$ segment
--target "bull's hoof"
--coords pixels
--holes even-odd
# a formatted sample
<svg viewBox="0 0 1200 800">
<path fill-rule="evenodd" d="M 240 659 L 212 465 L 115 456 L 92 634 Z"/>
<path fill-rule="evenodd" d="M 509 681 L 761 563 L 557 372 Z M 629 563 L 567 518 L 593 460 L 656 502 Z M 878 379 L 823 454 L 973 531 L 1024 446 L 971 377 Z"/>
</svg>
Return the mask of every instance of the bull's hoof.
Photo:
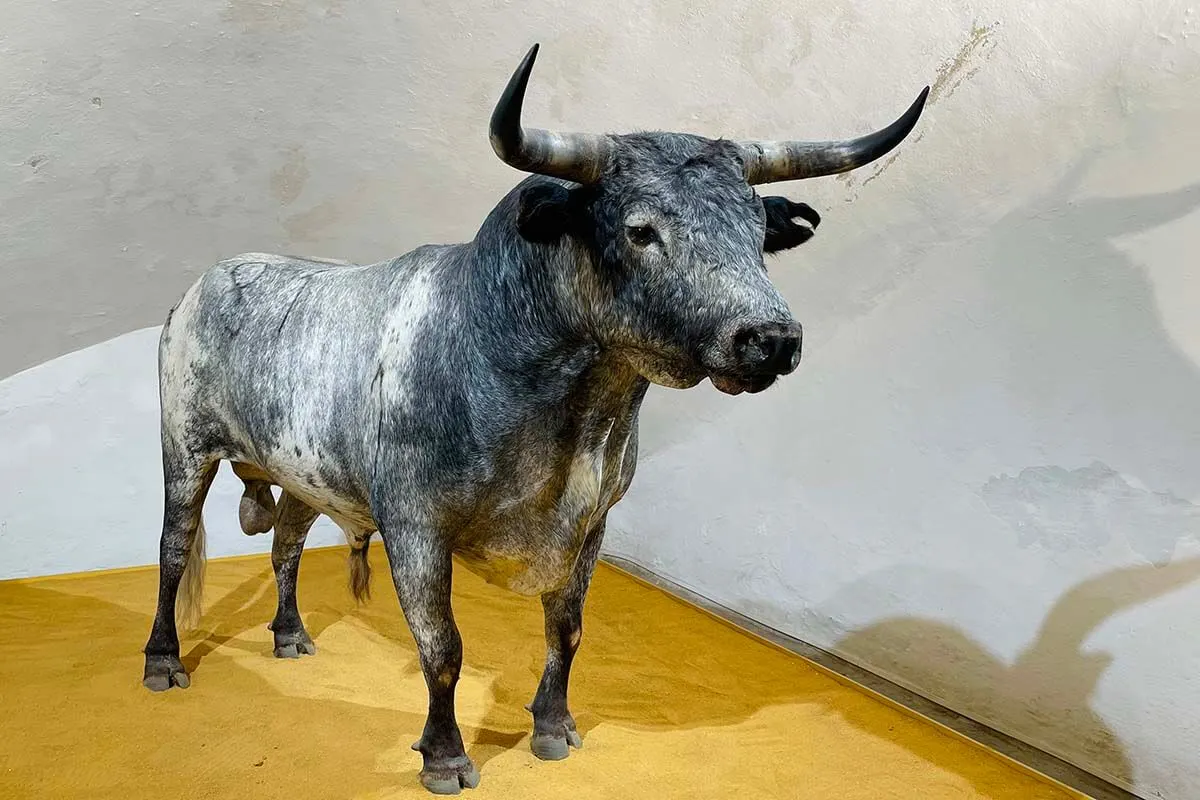
<svg viewBox="0 0 1200 800">
<path fill-rule="evenodd" d="M 186 690 L 190 685 L 190 679 L 178 657 L 174 655 L 153 655 L 147 654 L 143 682 L 143 686 L 152 691 L 159 692 L 169 690 L 173 685 Z"/>
<path fill-rule="evenodd" d="M 427 764 L 420 772 L 420 782 L 430 793 L 441 795 L 458 795 L 463 788 L 475 789 L 480 784 L 480 773 L 468 757 L 462 756 L 439 764 Z"/>
<path fill-rule="evenodd" d="M 583 746 L 582 739 L 576 728 L 576 724 L 570 713 L 566 712 L 562 716 L 551 719 L 539 719 L 535 713 L 534 731 L 530 741 L 531 749 L 535 756 L 542 760 L 555 761 L 567 758 L 571 747 L 579 749 Z M 533 704 L 525 706 L 532 712 Z"/>
<path fill-rule="evenodd" d="M 315 645 L 305 630 L 301 630 L 287 633 L 274 632 L 274 654 L 276 658 L 298 658 L 302 655 L 316 655 L 316 649 Z"/>
<path fill-rule="evenodd" d="M 560 735 L 545 733 L 534 733 L 530 741 L 531 750 L 537 758 L 547 761 L 557 761 L 567 758 L 571 747 L 578 749 L 582 747 L 582 739 L 576 730 L 571 729 Z"/>
</svg>

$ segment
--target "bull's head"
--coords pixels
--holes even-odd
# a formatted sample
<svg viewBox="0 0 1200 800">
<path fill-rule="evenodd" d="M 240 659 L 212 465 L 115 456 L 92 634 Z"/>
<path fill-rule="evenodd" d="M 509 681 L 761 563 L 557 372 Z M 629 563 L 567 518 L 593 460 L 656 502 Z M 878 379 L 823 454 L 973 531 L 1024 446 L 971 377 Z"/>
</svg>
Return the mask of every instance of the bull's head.
<svg viewBox="0 0 1200 800">
<path fill-rule="evenodd" d="M 799 365 L 802 328 L 767 275 L 763 254 L 793 247 L 811 237 L 811 229 L 793 222 L 798 217 L 815 226 L 820 219 L 806 206 L 778 197 L 759 198 L 754 185 L 841 173 L 878 159 L 899 144 L 916 124 L 929 90 L 928 86 L 903 116 L 880 131 L 853 140 L 826 142 L 736 142 L 675 133 L 604 135 L 553 132 L 521 127 L 522 103 L 538 48 L 535 44 L 512 76 L 493 113 L 490 132 L 493 149 L 506 163 L 521 170 L 566 181 L 533 182 L 521 194 L 518 226 L 525 239 L 547 242 L 569 236 L 591 252 L 589 275 L 577 276 L 587 286 L 591 326 L 602 343 L 623 353 L 644 377 L 661 385 L 686 389 L 708 376 L 717 388 L 731 394 L 762 391 Z"/>
</svg>

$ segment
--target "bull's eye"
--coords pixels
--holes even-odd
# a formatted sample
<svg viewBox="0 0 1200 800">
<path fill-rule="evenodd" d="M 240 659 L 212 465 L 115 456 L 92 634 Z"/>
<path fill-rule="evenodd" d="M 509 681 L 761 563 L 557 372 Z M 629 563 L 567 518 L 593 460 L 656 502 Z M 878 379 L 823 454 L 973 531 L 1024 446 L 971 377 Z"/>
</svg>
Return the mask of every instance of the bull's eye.
<svg viewBox="0 0 1200 800">
<path fill-rule="evenodd" d="M 648 246 L 659 241 L 659 237 L 656 231 L 653 227 L 644 225 L 627 227 L 627 235 L 629 239 L 635 246 L 642 247 Z"/>
</svg>

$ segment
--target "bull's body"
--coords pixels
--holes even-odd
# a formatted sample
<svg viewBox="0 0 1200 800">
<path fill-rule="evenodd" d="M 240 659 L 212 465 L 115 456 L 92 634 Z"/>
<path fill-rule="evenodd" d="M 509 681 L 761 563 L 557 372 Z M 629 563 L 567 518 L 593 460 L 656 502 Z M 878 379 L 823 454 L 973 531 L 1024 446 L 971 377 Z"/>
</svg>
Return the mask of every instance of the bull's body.
<svg viewBox="0 0 1200 800">
<path fill-rule="evenodd" d="M 385 263 L 366 266 L 341 265 L 273 255 L 249 254 L 223 261 L 195 283 L 171 315 L 162 335 L 164 437 L 181 450 L 203 449 L 235 464 L 240 476 L 277 485 L 294 499 L 340 524 L 353 545 L 394 518 L 418 523 L 488 579 L 524 594 L 544 594 L 565 584 L 588 535 L 602 524 L 607 511 L 629 485 L 636 459 L 636 414 L 649 382 L 566 327 L 572 316 L 552 290 L 556 283 L 530 277 L 548 269 L 545 250 L 523 242 L 514 229 L 514 201 L 510 195 L 468 244 L 423 247 Z M 548 260 L 568 266 L 569 253 Z"/>
<path fill-rule="evenodd" d="M 492 146 L 507 163 L 534 174 L 498 203 L 470 243 L 424 247 L 369 267 L 254 253 L 226 260 L 202 275 L 170 313 L 160 343 L 164 502 L 158 607 L 146 650 L 144 685 L 157 691 L 187 684 L 174 617 L 198 615 L 203 562 L 202 504 L 221 460 L 229 461 L 246 486 L 238 514 L 247 534 L 274 530 L 272 553 L 279 603 L 272 627 L 277 657 L 316 652 L 297 611 L 296 580 L 305 537 L 319 513 L 341 525 L 351 546 L 351 589 L 360 600 L 368 590 L 367 544 L 378 531 L 429 691 L 429 712 L 421 739 L 422 781 L 431 791 L 455 793 L 480 779 L 465 751 L 453 709 L 463 647 L 450 605 L 453 556 L 498 585 L 543 599 L 547 645 L 546 664 L 533 703 L 533 751 L 542 758 L 560 759 L 581 742 L 567 704 L 567 681 L 582 632 L 582 607 L 604 534 L 606 515 L 629 487 L 637 460 L 637 413 L 650 383 L 685 389 L 706 379 L 728 394 L 763 391 L 800 362 L 801 328 L 767 275 L 762 256 L 806 242 L 819 218 L 808 206 L 755 193 L 756 184 L 845 171 L 882 156 L 908 135 L 920 113 L 928 87 L 903 117 L 881 131 L 847 142 L 732 142 L 670 132 L 598 137 L 521 128 L 520 108 L 536 47 L 514 74 L 492 117 Z"/>
</svg>

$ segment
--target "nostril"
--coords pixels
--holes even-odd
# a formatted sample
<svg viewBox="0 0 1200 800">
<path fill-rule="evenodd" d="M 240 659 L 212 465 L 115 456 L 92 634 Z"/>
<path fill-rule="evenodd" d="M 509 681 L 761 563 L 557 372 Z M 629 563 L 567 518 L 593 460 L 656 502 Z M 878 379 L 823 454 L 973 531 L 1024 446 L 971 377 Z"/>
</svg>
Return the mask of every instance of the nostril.
<svg viewBox="0 0 1200 800">
<path fill-rule="evenodd" d="M 784 343 L 782 338 L 777 335 L 765 335 L 763 339 L 760 349 L 763 354 L 763 361 L 767 366 L 771 366 L 779 359 Z"/>
<path fill-rule="evenodd" d="M 777 356 L 777 366 L 781 372 L 789 372 L 795 368 L 800 360 L 801 342 L 801 337 L 798 335 L 788 335 L 781 338 L 781 342 Z"/>
<path fill-rule="evenodd" d="M 743 368 L 771 374 L 788 374 L 797 366 L 801 344 L 801 334 L 798 324 L 769 323 L 743 327 L 733 337 L 734 358 Z"/>
<path fill-rule="evenodd" d="M 760 328 L 743 328 L 734 335 L 734 351 L 739 361 L 748 362 L 758 362 L 768 355 L 764 352 L 764 335 Z"/>
<path fill-rule="evenodd" d="M 780 336 L 778 331 L 759 326 L 745 328 L 737 333 L 734 338 L 734 355 L 741 367 L 756 372 L 773 372 L 780 362 L 790 360 L 790 353 L 785 353 L 786 347 L 785 337 Z"/>
</svg>

